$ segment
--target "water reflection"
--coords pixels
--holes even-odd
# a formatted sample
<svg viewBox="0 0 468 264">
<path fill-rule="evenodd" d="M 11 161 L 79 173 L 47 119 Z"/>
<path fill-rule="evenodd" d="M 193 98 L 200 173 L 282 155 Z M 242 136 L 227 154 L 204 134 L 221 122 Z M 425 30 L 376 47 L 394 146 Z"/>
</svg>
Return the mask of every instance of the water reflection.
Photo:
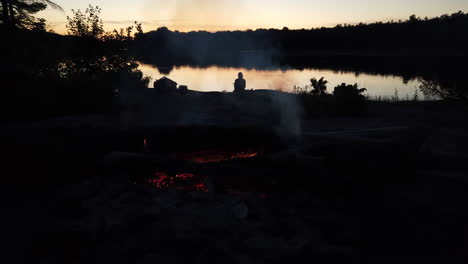
<svg viewBox="0 0 468 264">
<path fill-rule="evenodd" d="M 342 83 L 352 84 L 357 83 L 359 87 L 364 87 L 368 89 L 366 95 L 373 97 L 378 97 L 389 98 L 395 95 L 395 89 L 400 99 L 411 99 L 417 91 L 419 99 L 429 99 L 422 94 L 419 89 L 421 83 L 416 79 L 407 80 L 402 77 L 389 75 L 373 75 L 369 74 L 329 70 L 330 69 L 306 69 L 302 70 L 285 67 L 275 67 L 258 69 L 235 67 L 226 67 L 212 66 L 208 67 L 184 66 L 157 67 L 149 64 L 140 63 L 140 69 L 144 74 L 153 78 L 153 81 L 162 77 L 166 76 L 176 81 L 180 85 L 187 85 L 191 90 L 204 91 L 233 91 L 233 84 L 238 72 L 243 72 L 244 76 L 247 81 L 247 89 L 270 89 L 291 92 L 294 86 L 305 86 L 310 84 L 310 79 L 314 77 L 318 78 L 323 77 L 329 81 L 328 86 L 328 92 L 332 92 L 334 87 Z M 151 81 L 150 87 L 154 86 Z"/>
</svg>

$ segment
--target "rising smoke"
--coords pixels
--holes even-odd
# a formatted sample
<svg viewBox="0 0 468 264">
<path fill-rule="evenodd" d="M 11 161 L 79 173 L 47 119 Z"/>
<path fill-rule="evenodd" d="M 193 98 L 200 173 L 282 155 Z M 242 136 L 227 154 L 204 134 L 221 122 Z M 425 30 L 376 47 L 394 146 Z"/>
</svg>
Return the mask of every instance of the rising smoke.
<svg viewBox="0 0 468 264">
<path fill-rule="evenodd" d="M 247 8 L 248 1 L 244 0 L 239 0 L 235 1 L 229 0 L 175 0 L 171 1 L 161 0 L 148 0 L 145 4 L 145 10 L 156 10 L 156 13 L 145 13 L 145 20 L 152 20 L 157 19 L 160 21 L 166 21 L 166 26 L 173 30 L 185 31 L 200 30 L 216 31 L 226 29 L 232 29 L 233 25 L 242 24 L 242 20 L 245 16 L 243 15 L 247 12 Z"/>
</svg>

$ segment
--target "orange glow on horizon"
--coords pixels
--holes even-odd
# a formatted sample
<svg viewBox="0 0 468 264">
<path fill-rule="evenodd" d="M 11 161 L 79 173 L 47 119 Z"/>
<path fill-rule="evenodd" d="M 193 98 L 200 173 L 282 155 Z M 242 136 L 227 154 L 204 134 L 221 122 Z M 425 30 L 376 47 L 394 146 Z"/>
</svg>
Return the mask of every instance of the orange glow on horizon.
<svg viewBox="0 0 468 264">
<path fill-rule="evenodd" d="M 454 13 L 460 10 L 468 12 L 468 1 L 460 0 L 431 1 L 423 0 L 406 1 L 402 0 L 340 0 L 332 1 L 318 0 L 314 1 L 302 0 L 281 1 L 277 0 L 144 0 L 125 1 L 103 0 L 86 2 L 73 0 L 62 0 L 56 2 L 64 8 L 64 14 L 50 8 L 37 14 L 37 17 L 45 18 L 52 29 L 61 34 L 66 34 L 66 16 L 72 16 L 71 9 L 84 11 L 89 4 L 98 5 L 102 10 L 101 16 L 106 32 L 132 25 L 135 20 L 143 24 L 143 30 L 147 32 L 165 26 L 172 30 L 177 30 L 182 32 L 203 30 L 208 31 L 241 30 L 263 28 L 279 28 L 287 27 L 294 29 L 321 27 L 332 27 L 338 24 L 383 21 L 406 19 L 413 14 L 423 17 L 433 17 L 448 13 Z"/>
</svg>

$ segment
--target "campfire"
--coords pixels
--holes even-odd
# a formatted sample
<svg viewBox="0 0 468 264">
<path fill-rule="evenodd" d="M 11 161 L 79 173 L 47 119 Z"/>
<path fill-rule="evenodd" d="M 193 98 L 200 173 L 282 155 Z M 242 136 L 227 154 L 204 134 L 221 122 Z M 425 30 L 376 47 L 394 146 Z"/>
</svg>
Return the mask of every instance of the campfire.
<svg viewBox="0 0 468 264">
<path fill-rule="evenodd" d="M 159 189 L 163 189 L 173 187 L 178 190 L 183 191 L 197 191 L 208 192 L 208 189 L 204 183 L 205 177 L 201 177 L 191 173 L 184 173 L 172 175 L 165 173 L 160 172 L 156 172 L 149 180 L 148 182 L 155 187 Z"/>
<path fill-rule="evenodd" d="M 209 192 L 206 182 L 207 177 L 198 173 L 191 173 L 185 172 L 169 174 L 171 173 L 156 170 L 148 181 L 150 184 L 159 189 L 175 188 L 176 190 L 183 191 L 196 191 Z M 175 160 L 182 160 L 201 165 L 203 164 L 218 163 L 232 160 L 247 159 L 257 157 L 260 153 L 253 151 L 243 151 L 237 152 L 221 151 L 217 151 L 209 150 L 211 151 L 179 152 L 173 153 L 168 156 Z"/>
</svg>

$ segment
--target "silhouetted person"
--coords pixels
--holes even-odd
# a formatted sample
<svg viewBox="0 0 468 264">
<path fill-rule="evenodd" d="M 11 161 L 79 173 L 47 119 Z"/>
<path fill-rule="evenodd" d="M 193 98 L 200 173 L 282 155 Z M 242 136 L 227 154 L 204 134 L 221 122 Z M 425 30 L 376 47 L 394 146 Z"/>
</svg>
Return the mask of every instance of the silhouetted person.
<svg viewBox="0 0 468 264">
<path fill-rule="evenodd" d="M 244 92 L 246 87 L 246 81 L 243 77 L 242 71 L 238 73 L 238 77 L 235 81 L 234 86 L 234 92 L 237 93 Z"/>
</svg>

